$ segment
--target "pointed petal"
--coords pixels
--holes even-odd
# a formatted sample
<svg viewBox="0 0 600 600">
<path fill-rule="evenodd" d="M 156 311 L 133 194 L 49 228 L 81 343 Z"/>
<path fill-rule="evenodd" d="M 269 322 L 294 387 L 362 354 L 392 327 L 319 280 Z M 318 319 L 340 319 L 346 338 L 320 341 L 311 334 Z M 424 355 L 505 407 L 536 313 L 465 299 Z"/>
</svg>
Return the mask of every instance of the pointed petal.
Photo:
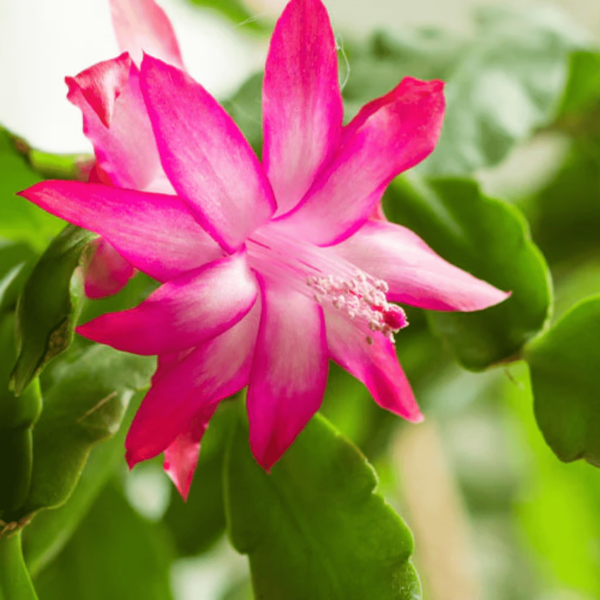
<svg viewBox="0 0 600 600">
<path fill-rule="evenodd" d="M 133 309 L 103 315 L 77 328 L 78 333 L 94 341 L 109 345 L 119 350 L 142 355 L 156 355 L 184 350 L 198 345 L 222 333 L 234 325 L 250 310 L 256 299 L 258 291 L 255 279 L 247 266 L 245 251 L 214 262 L 170 280 L 155 291 L 143 302 Z"/>
<path fill-rule="evenodd" d="M 68 99 L 83 112 L 84 132 L 93 145 L 98 164 L 113 184 L 119 187 L 142 190 L 147 188 L 157 177 L 164 177 L 153 132 L 139 85 L 139 72 L 126 53 L 115 59 L 96 64 L 75 77 L 67 77 L 65 81 L 69 88 Z"/>
<path fill-rule="evenodd" d="M 146 55 L 142 64 L 141 85 L 158 144 L 164 170 L 176 191 L 197 214 L 199 220 L 208 232 L 228 251 L 236 250 L 254 229 L 268 221 L 276 206 L 270 186 L 254 153 L 233 121 L 208 92 L 183 72 Z"/>
<path fill-rule="evenodd" d="M 186 502 L 198 461 L 200 449 L 200 442 L 208 426 L 209 421 L 217 406 L 215 403 L 206 413 L 201 413 L 194 418 L 188 428 L 177 436 L 164 452 L 163 468 L 171 479 L 182 497 Z"/>
<path fill-rule="evenodd" d="M 130 54 L 137 64 L 141 63 L 144 52 L 180 68 L 184 68 L 178 43 L 171 23 L 163 10 L 152 0 L 110 0 L 113 25 L 120 48 Z"/>
<path fill-rule="evenodd" d="M 321 308 L 313 299 L 268 280 L 261 280 L 263 308 L 248 390 L 247 405 L 250 427 L 250 444 L 257 462 L 268 470 L 276 463 L 319 408 L 323 398 L 327 377 L 328 363 L 323 316 Z"/>
<path fill-rule="evenodd" d="M 327 12 L 321 0 L 291 0 L 278 22 L 272 37 L 266 65 L 263 92 L 264 143 L 263 156 L 264 167 L 272 184 L 280 214 L 291 210 L 305 195 L 322 165 L 329 160 L 337 148 L 342 128 L 343 109 L 338 77 L 336 43 Z"/>
<path fill-rule="evenodd" d="M 104 236 L 124 258 L 137 268 L 160 281 L 165 281 L 222 256 L 223 252 L 218 246 L 201 228 L 184 204 L 177 197 L 173 196 L 124 190 L 102 185 L 68 181 L 43 181 L 19 194 L 54 215 Z"/>
<path fill-rule="evenodd" d="M 94 241 L 95 249 L 91 259 L 85 271 L 85 293 L 88 298 L 98 299 L 115 294 L 121 290 L 135 273 L 134 267 L 116 251 L 114 247 L 104 239 L 100 238 Z"/>
<path fill-rule="evenodd" d="M 422 239 L 405 227 L 382 221 L 367 221 L 360 230 L 342 243 L 326 249 L 377 278 L 387 282 L 390 289 L 387 295 L 389 300 L 438 311 L 474 311 L 483 309 L 503 301 L 510 295 L 450 264 L 434 252 Z"/>
<path fill-rule="evenodd" d="M 194 350 L 182 356 L 172 355 L 159 358 L 159 367 L 153 379 L 152 385 L 135 416 L 126 440 L 127 460 L 130 468 L 141 461 L 149 459 L 166 450 L 179 435 L 185 434 L 194 418 L 201 422 L 208 419 L 220 401 L 236 393 L 247 385 L 260 317 L 260 301 L 257 301 L 251 311 L 233 327 Z"/>
<path fill-rule="evenodd" d="M 367 105 L 344 130 L 339 152 L 320 174 L 303 200 L 294 210 L 278 222 L 282 228 L 318 245 L 329 245 L 338 243 L 356 231 L 370 215 L 390 181 L 400 173 L 414 166 L 428 156 L 435 147 L 440 133 L 444 112 L 443 83 L 438 81 L 424 82 L 406 77 L 398 87 L 387 95 Z"/>
<path fill-rule="evenodd" d="M 325 314 L 328 348 L 332 359 L 365 385 L 377 403 L 384 408 L 410 421 L 419 422 L 423 418 L 415 399 L 409 382 L 399 364 L 395 351 L 394 345 L 379 332 L 371 332 L 367 327 L 350 320 L 339 312 L 332 308 L 327 308 Z M 372 340 L 371 345 L 366 339 Z"/>
</svg>

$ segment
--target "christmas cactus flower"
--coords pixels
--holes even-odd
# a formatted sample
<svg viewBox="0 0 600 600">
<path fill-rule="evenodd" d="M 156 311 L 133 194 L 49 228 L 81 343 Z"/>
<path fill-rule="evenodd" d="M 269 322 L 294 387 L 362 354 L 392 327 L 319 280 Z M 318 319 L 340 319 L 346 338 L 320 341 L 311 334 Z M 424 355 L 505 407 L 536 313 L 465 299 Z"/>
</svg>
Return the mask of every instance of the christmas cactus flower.
<svg viewBox="0 0 600 600">
<path fill-rule="evenodd" d="M 129 263 L 163 284 L 134 309 L 104 315 L 78 328 L 80 335 L 126 352 L 159 356 L 157 373 L 126 438 L 127 458 L 130 466 L 164 452 L 166 469 L 185 498 L 196 466 L 200 441 L 218 402 L 246 387 L 251 446 L 258 463 L 270 470 L 321 405 L 331 358 L 363 383 L 379 405 L 413 422 L 422 418 L 408 382 L 397 361 L 393 338 L 408 323 L 399 303 L 440 311 L 475 311 L 499 303 L 509 295 L 446 262 L 409 229 L 372 217 L 390 180 L 429 156 L 438 139 L 444 114 L 443 83 L 406 78 L 388 94 L 366 105 L 348 125 L 343 125 L 335 40 L 322 0 L 291 0 L 275 27 L 267 60 L 263 93 L 264 147 L 262 165 L 233 121 L 205 89 L 175 65 L 145 54 L 139 70 L 126 54 L 110 64 L 105 78 L 122 90 L 116 101 L 106 101 L 96 116 L 107 110 L 102 135 L 108 135 L 128 160 L 110 162 L 110 184 L 50 181 L 35 185 L 21 194 L 47 211 L 102 235 Z M 150 122 L 143 136 L 131 136 L 129 119 Z M 116 105 L 131 102 L 127 119 L 117 114 Z"/>
<path fill-rule="evenodd" d="M 68 99 L 82 111 L 84 132 L 92 144 L 96 159 L 89 181 L 123 188 L 174 193 L 162 169 L 155 139 L 139 86 L 139 66 L 144 51 L 183 69 L 183 63 L 174 30 L 164 11 L 152 0 L 110 0 L 112 20 L 118 43 L 124 53 L 117 58 L 96 64 L 74 77 L 67 77 Z M 85 291 L 90 298 L 99 298 L 118 292 L 129 280 L 134 273 L 134 266 L 118 253 L 106 239 L 100 238 L 95 243 L 96 249 L 86 269 Z"/>
</svg>

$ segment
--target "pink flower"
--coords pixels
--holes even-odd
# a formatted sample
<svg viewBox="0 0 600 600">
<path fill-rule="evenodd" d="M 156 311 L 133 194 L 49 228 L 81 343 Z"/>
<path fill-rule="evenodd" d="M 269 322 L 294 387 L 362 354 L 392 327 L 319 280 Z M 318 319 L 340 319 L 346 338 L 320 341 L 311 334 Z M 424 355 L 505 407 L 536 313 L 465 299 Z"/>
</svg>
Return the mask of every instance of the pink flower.
<svg viewBox="0 0 600 600">
<path fill-rule="evenodd" d="M 87 69 L 75 77 L 67 77 L 68 99 L 82 111 L 85 134 L 93 145 L 96 157 L 96 164 L 89 181 L 122 188 L 175 193 L 163 171 L 151 126 L 139 86 L 139 66 L 144 51 L 182 69 L 183 63 L 173 27 L 162 9 L 152 0 L 110 0 L 113 25 L 121 50 L 127 51 L 118 58 L 99 63 Z M 99 298 L 118 292 L 136 272 L 131 263 L 121 256 L 107 240 L 100 239 L 95 242 L 96 250 L 86 270 L 85 289 L 87 297 Z"/>
<path fill-rule="evenodd" d="M 101 234 L 134 266 L 163 284 L 137 308 L 100 317 L 78 328 L 80 334 L 123 351 L 159 357 L 158 371 L 127 436 L 127 459 L 130 466 L 165 452 L 165 467 L 185 498 L 197 463 L 199 443 L 218 402 L 247 386 L 251 447 L 258 462 L 267 470 L 278 460 L 321 405 L 331 358 L 366 385 L 377 404 L 413 422 L 422 418 L 408 382 L 397 361 L 393 338 L 407 322 L 403 310 L 390 302 L 404 303 L 428 309 L 474 311 L 502 302 L 508 295 L 444 261 L 408 228 L 371 218 L 387 185 L 395 176 L 420 162 L 433 150 L 440 132 L 444 111 L 443 84 L 407 78 L 388 94 L 366 105 L 348 125 L 343 126 L 335 41 L 322 0 L 291 0 L 275 28 L 267 61 L 263 93 L 264 153 L 262 166 L 234 122 L 201 86 L 179 69 L 146 55 L 138 75 L 126 56 L 118 58 L 134 72 L 118 100 L 135 97 L 141 120 L 149 116 L 153 133 L 136 140 L 124 133 L 120 143 L 140 151 L 139 168 L 149 185 L 121 186 L 152 190 L 159 170 L 155 149 L 175 195 L 74 182 L 42 182 L 22 194 L 47 211 Z M 108 128 L 119 127 L 115 110 Z M 133 92 L 132 78 L 140 82 Z"/>
</svg>

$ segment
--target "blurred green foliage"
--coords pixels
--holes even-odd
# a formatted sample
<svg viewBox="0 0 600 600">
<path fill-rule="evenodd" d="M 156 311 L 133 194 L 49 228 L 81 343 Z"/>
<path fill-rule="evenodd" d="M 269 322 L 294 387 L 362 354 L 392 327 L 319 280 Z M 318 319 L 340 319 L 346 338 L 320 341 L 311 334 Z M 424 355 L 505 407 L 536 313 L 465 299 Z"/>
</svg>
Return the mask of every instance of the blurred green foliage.
<svg viewBox="0 0 600 600">
<path fill-rule="evenodd" d="M 477 314 L 451 315 L 408 310 L 411 326 L 398 337 L 398 354 L 427 416 L 436 423 L 472 529 L 477 568 L 472 571 L 487 600 L 600 599 L 600 473 L 584 462 L 566 465 L 557 460 L 543 438 L 563 461 L 583 457 L 597 465 L 600 394 L 597 381 L 599 330 L 597 295 L 600 291 L 600 57 L 557 13 L 545 9 L 508 11 L 504 8 L 480 11 L 472 31 L 464 35 L 431 29 L 376 33 L 366 42 L 343 41 L 350 72 L 341 56 L 347 119 L 364 103 L 392 88 L 404 75 L 447 80 L 447 118 L 439 147 L 417 172 L 394 182 L 385 199 L 388 217 L 411 227 L 445 258 L 514 294 L 505 304 Z M 13 194 L 47 176 L 79 177 L 86 162 L 79 157 L 54 157 L 35 150 L 0 128 L 0 377 L 1 525 L 44 508 L 23 531 L 24 553 L 41 599 L 124 599 L 189 600 L 180 583 L 171 580 L 170 567 L 196 561 L 199 569 L 212 565 L 223 581 L 213 600 L 252 600 L 248 575 L 238 572 L 230 556 L 219 554 L 228 514 L 233 545 L 249 554 L 257 597 L 273 598 L 273 586 L 289 586 L 304 599 L 326 589 L 307 564 L 307 557 L 329 564 L 328 576 L 349 597 L 387 598 L 375 591 L 391 577 L 386 564 L 371 558 L 386 551 L 405 565 L 413 545 L 403 524 L 373 491 L 376 479 L 360 454 L 318 417 L 269 477 L 254 464 L 232 402 L 222 407 L 209 427 L 187 505 L 173 493 L 161 521 L 155 523 L 140 515 L 123 494 L 123 441 L 154 364 L 79 340 L 68 348 L 79 309 L 86 320 L 104 312 L 130 308 L 157 285 L 140 274 L 118 295 L 101 301 L 81 300 L 72 277 L 89 240 L 86 233 L 69 228 L 47 246 L 65 225 Z M 403 507 L 402 485 L 394 487 L 392 446 L 409 426 L 374 405 L 364 387 L 333 365 L 322 412 L 380 468 L 380 489 L 395 507 Z M 569 150 L 542 182 L 533 183 L 511 203 L 490 198 L 478 182 L 479 168 L 492 171 L 515 152 L 525 152 L 517 167 L 528 174 L 527 144 L 549 132 L 562 138 Z M 261 75 L 255 75 L 225 104 L 257 151 L 261 151 Z M 264 30 L 241 2 L 193 1 L 221 13 L 243 29 Z M 19 295 L 20 329 L 23 341 L 17 399 L 6 384 L 15 353 L 14 313 Z M 436 572 L 417 538 L 416 563 L 426 588 Z M 522 356 L 528 361 L 477 374 L 461 370 L 452 358 L 475 371 Z M 28 585 L 17 559 L 10 584 L 0 568 L 0 585 Z M 381 529 L 393 539 L 376 548 L 358 543 Z M 62 325 L 66 343 L 48 355 L 49 336 Z M 19 558 L 19 536 L 10 546 L 0 539 L 0 552 Z M 354 575 L 372 584 L 367 593 L 355 584 Z M 427 471 L 429 456 L 411 457 Z M 408 571 L 414 597 L 419 597 L 411 566 Z M 38 372 L 44 409 L 39 417 Z M 337 493 L 347 486 L 350 506 Z M 557 304 L 551 321 L 553 279 Z M 304 476 L 315 488 L 298 483 Z"/>
<path fill-rule="evenodd" d="M 233 433 L 225 464 L 225 494 L 229 536 L 235 548 L 249 557 L 255 595 L 265 600 L 288 600 L 345 598 L 351 600 L 369 597 L 385 600 L 411 600 L 420 596 L 420 582 L 409 559 L 413 551 L 412 536 L 405 524 L 376 491 L 377 479 L 374 471 L 357 449 L 337 432 L 326 419 L 317 415 L 302 432 L 292 446 L 268 475 L 257 463 L 250 451 L 247 428 L 239 423 Z"/>
</svg>

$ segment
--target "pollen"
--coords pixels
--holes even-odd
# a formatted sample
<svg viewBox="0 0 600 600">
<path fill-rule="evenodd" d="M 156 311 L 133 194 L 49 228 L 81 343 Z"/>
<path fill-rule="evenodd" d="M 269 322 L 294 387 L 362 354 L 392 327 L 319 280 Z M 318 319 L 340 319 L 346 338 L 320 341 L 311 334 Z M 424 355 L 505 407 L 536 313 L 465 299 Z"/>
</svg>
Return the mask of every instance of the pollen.
<svg viewBox="0 0 600 600">
<path fill-rule="evenodd" d="M 315 300 L 322 305 L 328 301 L 334 308 L 347 315 L 350 319 L 364 322 L 372 332 L 380 332 L 393 343 L 395 333 L 409 324 L 404 310 L 398 306 L 388 303 L 386 295 L 389 290 L 388 284 L 384 281 L 369 276 L 359 270 L 349 278 L 338 277 L 331 275 L 323 276 L 309 276 L 306 281 L 308 286 L 312 289 Z M 373 344 L 373 339 L 370 335 L 365 338 L 369 345 Z"/>
</svg>

